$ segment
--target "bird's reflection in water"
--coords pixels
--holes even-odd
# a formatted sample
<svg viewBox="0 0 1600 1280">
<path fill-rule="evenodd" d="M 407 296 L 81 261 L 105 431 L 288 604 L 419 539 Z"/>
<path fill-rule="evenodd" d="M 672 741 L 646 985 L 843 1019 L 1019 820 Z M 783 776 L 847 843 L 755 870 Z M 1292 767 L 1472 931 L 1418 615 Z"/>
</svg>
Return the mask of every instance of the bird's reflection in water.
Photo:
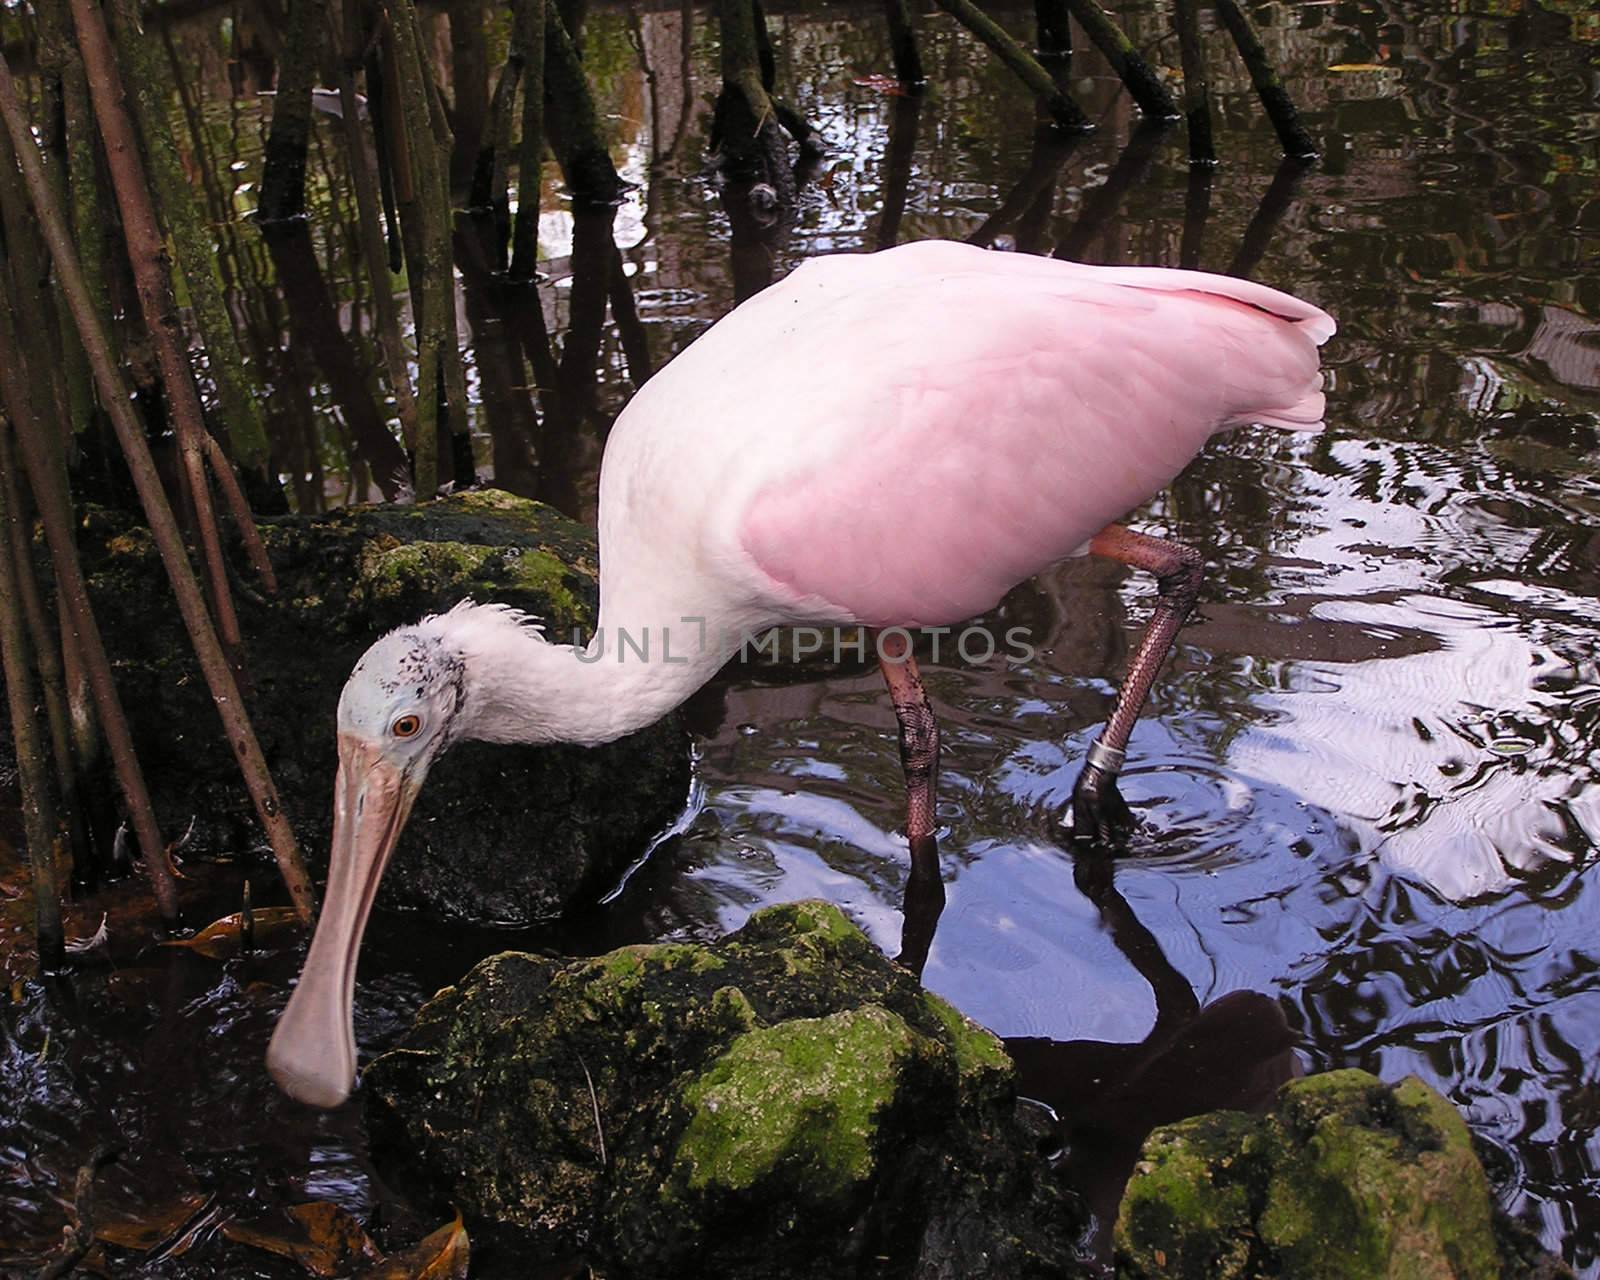
<svg viewBox="0 0 1600 1280">
<path fill-rule="evenodd" d="M 1281 1085 L 1298 1074 L 1292 1036 L 1278 1001 L 1255 991 L 1234 991 L 1203 1005 L 1113 884 L 1113 860 L 1101 854 L 1078 853 L 1073 876 L 1079 891 L 1096 906 L 1115 946 L 1152 988 L 1156 1007 L 1155 1022 L 1142 1042 L 1121 1044 L 1087 1040 L 1061 1041 L 1038 1037 L 1008 1037 L 1004 1044 L 1017 1065 L 1019 1094 L 1047 1105 L 1054 1114 L 1060 1141 L 1058 1169 L 1070 1187 L 1082 1196 L 1094 1216 L 1093 1250 L 1108 1258 L 1116 1209 L 1145 1139 L 1155 1127 L 1214 1110 L 1263 1110 Z M 935 840 L 912 849 L 912 867 L 903 903 L 904 922 L 899 962 L 921 977 L 945 900 Z"/>
</svg>

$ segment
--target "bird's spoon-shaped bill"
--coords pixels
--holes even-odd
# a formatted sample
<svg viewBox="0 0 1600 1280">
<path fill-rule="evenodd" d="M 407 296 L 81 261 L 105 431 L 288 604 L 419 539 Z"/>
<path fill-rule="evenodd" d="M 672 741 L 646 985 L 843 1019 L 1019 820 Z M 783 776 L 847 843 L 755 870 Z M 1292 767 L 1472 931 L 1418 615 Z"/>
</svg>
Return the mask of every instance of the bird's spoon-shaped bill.
<svg viewBox="0 0 1600 1280">
<path fill-rule="evenodd" d="M 381 876 L 407 819 L 421 782 L 382 757 L 377 744 L 343 733 L 339 739 L 332 848 L 327 894 L 297 987 L 278 1022 L 267 1053 L 268 1071 L 282 1090 L 297 1101 L 320 1108 L 335 1108 L 349 1096 L 355 1080 L 356 1056 L 352 1019 L 353 991 L 360 944 Z"/>
</svg>

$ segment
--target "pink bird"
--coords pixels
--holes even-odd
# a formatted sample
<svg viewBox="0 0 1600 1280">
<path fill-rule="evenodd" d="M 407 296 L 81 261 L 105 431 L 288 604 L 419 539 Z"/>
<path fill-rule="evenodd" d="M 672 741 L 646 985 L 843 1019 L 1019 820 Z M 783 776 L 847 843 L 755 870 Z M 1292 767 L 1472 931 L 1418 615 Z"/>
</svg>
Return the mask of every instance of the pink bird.
<svg viewBox="0 0 1600 1280">
<path fill-rule="evenodd" d="M 468 602 L 383 637 L 360 660 L 340 698 L 332 855 L 327 897 L 300 981 L 272 1037 L 267 1066 L 288 1095 L 328 1108 L 349 1096 L 357 1064 L 350 1018 L 358 948 L 380 877 L 432 760 L 455 740 L 599 744 L 646 726 L 686 701 L 753 635 L 780 623 L 878 628 L 878 657 L 899 721 L 913 867 L 937 877 L 935 823 L 938 728 L 903 628 L 953 625 L 993 607 L 1012 585 L 1086 549 L 1156 574 L 1159 600 L 1106 727 L 1088 752 L 1072 798 L 1075 839 L 1113 841 L 1130 822 L 1115 783 L 1134 722 L 1165 654 L 1197 595 L 1202 560 L 1195 550 L 1112 523 L 1168 484 L 1217 431 L 1248 423 L 1316 431 L 1325 412 L 1317 348 L 1336 331 L 1326 313 L 1287 294 L 1241 280 L 1173 269 L 1096 267 L 928 241 L 873 254 L 820 257 L 736 308 L 642 387 L 616 422 L 605 452 L 599 490 L 600 601 L 596 634 L 585 648 L 552 642 L 516 611 Z"/>
</svg>

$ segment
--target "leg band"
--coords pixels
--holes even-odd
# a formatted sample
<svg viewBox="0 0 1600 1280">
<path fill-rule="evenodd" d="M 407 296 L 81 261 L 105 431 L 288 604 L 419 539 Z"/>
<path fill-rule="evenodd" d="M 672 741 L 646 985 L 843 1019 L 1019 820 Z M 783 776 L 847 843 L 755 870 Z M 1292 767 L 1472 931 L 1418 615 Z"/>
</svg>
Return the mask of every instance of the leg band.
<svg viewBox="0 0 1600 1280">
<path fill-rule="evenodd" d="M 1110 778 L 1119 775 L 1125 759 L 1125 751 L 1108 745 L 1098 737 L 1088 750 L 1085 759 L 1085 767 L 1093 767 Z"/>
</svg>

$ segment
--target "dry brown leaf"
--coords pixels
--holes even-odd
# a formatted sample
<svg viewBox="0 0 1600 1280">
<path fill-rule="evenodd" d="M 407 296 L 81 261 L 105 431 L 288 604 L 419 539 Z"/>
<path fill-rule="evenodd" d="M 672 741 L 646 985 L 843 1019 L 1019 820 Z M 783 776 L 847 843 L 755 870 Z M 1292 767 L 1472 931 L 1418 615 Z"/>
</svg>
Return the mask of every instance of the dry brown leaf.
<svg viewBox="0 0 1600 1280">
<path fill-rule="evenodd" d="M 188 948 L 215 961 L 230 958 L 239 952 L 239 933 L 243 918 L 243 912 L 236 912 L 220 918 L 191 938 L 166 941 L 163 946 Z M 251 916 L 255 940 L 258 944 L 273 935 L 298 925 L 298 919 L 293 907 L 266 907 L 252 909 Z"/>
<path fill-rule="evenodd" d="M 231 1241 L 291 1259 L 319 1277 L 348 1276 L 356 1266 L 376 1258 L 379 1253 L 358 1221 L 342 1207 L 324 1201 L 298 1205 L 259 1218 L 232 1221 L 223 1226 L 223 1235 Z"/>
<path fill-rule="evenodd" d="M 454 1221 L 431 1233 L 415 1246 L 391 1255 L 381 1263 L 361 1273 L 360 1280 L 466 1280 L 470 1255 L 469 1240 L 459 1210 Z"/>
</svg>

